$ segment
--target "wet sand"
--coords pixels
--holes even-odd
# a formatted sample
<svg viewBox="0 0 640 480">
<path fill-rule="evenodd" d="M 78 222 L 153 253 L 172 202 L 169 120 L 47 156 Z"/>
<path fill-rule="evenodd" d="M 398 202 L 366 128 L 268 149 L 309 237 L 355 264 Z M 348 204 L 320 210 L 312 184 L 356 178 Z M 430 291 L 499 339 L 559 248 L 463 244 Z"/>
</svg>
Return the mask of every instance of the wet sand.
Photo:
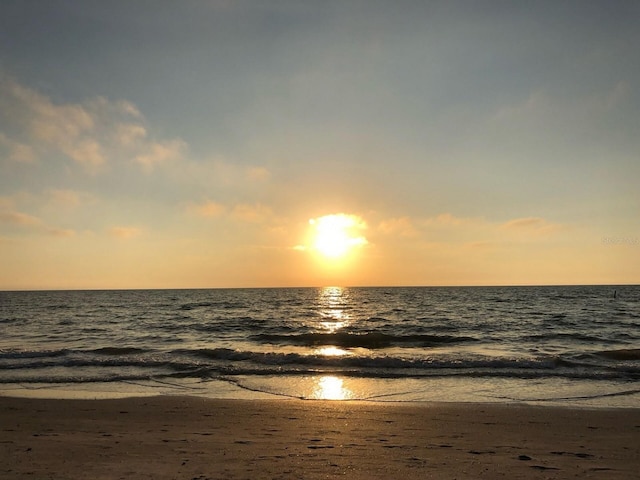
<svg viewBox="0 0 640 480">
<path fill-rule="evenodd" d="M 23 479 L 279 479 L 374 478 L 493 479 L 559 479 L 576 478 L 637 479 L 640 468 L 640 409 L 595 410 L 486 404 L 414 404 L 280 400 L 217 400 L 181 397 L 161 397 L 108 400 L 49 400 L 0 397 L 0 478 Z"/>
</svg>

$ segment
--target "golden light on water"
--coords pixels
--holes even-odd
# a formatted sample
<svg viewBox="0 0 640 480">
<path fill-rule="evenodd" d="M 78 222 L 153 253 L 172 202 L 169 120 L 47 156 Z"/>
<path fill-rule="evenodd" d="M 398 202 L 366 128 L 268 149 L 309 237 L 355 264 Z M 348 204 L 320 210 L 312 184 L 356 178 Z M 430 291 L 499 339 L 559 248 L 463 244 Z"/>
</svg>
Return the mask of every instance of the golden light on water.
<svg viewBox="0 0 640 480">
<path fill-rule="evenodd" d="M 333 346 L 326 346 L 320 348 L 315 351 L 315 354 L 323 356 L 336 357 L 351 355 L 349 351 Z"/>
<path fill-rule="evenodd" d="M 335 400 L 345 400 L 353 398 L 354 396 L 352 391 L 344 387 L 344 383 L 342 379 L 334 376 L 323 376 L 318 379 L 314 390 L 311 396 L 312 399 Z"/>
<path fill-rule="evenodd" d="M 346 289 L 332 286 L 322 288 L 319 294 L 318 299 L 319 312 L 322 318 L 322 320 L 319 325 L 325 333 L 333 334 L 348 326 L 352 318 L 347 311 L 348 301 L 348 295 Z"/>
<path fill-rule="evenodd" d="M 318 324 L 322 333 L 331 334 L 337 333 L 350 324 L 351 318 L 348 312 L 349 296 L 347 289 L 333 286 L 320 289 L 317 299 L 317 305 L 322 319 Z M 320 377 L 315 381 L 310 398 L 330 400 L 346 400 L 354 397 L 353 392 L 345 387 L 342 379 L 335 376 L 328 375 Z M 338 357 L 350 355 L 349 351 L 334 345 L 326 345 L 316 348 L 314 354 L 329 357 Z"/>
<path fill-rule="evenodd" d="M 326 332 L 327 333 L 331 334 L 332 333 L 336 333 L 347 325 L 347 322 L 339 321 L 321 321 L 320 325 Z"/>
</svg>

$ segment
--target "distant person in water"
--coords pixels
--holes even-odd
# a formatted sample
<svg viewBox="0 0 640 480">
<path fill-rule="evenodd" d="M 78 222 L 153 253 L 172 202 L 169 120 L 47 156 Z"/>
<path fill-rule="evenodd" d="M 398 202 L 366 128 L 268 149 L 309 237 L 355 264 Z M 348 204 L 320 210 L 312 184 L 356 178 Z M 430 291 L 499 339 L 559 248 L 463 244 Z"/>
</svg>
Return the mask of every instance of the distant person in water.
<svg viewBox="0 0 640 480">
<path fill-rule="evenodd" d="M 613 298 L 616 299 L 617 297 L 617 290 L 614 290 Z"/>
</svg>

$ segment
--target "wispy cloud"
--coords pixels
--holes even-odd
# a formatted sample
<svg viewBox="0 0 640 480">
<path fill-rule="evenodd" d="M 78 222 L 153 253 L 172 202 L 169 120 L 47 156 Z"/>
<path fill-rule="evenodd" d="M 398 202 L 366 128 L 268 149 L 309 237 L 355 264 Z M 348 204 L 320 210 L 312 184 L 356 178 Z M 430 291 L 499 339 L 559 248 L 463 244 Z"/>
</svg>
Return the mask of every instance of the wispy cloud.
<svg viewBox="0 0 640 480">
<path fill-rule="evenodd" d="M 246 176 L 249 180 L 254 181 L 260 182 L 269 180 L 271 176 L 270 170 L 264 167 L 252 166 L 250 167 L 246 167 L 244 170 Z"/>
<path fill-rule="evenodd" d="M 512 219 L 505 222 L 492 221 L 481 217 L 459 217 L 450 213 L 443 213 L 432 217 L 422 218 L 399 217 L 384 220 L 379 223 L 377 230 L 379 234 L 384 235 L 386 244 L 401 242 L 405 245 L 409 241 L 414 247 L 434 249 L 441 249 L 462 248 L 466 250 L 484 250 L 526 241 L 527 245 L 533 242 L 548 241 L 555 234 L 567 229 L 566 225 L 552 222 L 541 217 L 524 217 Z"/>
<path fill-rule="evenodd" d="M 138 237 L 144 232 L 140 227 L 130 226 L 114 226 L 109 229 L 109 234 L 113 237 L 121 239 L 130 239 Z"/>
<path fill-rule="evenodd" d="M 36 142 L 41 149 L 49 149 L 53 148 L 61 152 L 78 163 L 92 170 L 105 162 L 104 157 L 98 144 L 93 137 L 96 124 L 96 120 L 89 110 L 85 106 L 78 104 L 68 104 L 56 105 L 47 97 L 12 80 L 4 78 L 0 82 L 0 94 L 12 107 L 9 114 L 22 121 L 22 131 L 17 133 L 30 142 Z M 19 142 L 18 138 L 10 141 Z"/>
<path fill-rule="evenodd" d="M 117 125 L 114 132 L 114 138 L 119 145 L 126 148 L 131 148 L 136 146 L 139 142 L 143 141 L 147 136 L 147 130 L 143 125 L 135 123 L 122 123 Z"/>
<path fill-rule="evenodd" d="M 25 226 L 38 226 L 42 224 L 42 221 L 38 218 L 34 216 L 24 213 L 15 211 L 7 211 L 3 212 L 0 212 L 0 222 L 16 225 Z"/>
<path fill-rule="evenodd" d="M 61 228 L 47 225 L 41 218 L 25 213 L 17 211 L 0 211 L 0 224 L 13 225 L 25 229 L 30 232 L 39 235 L 49 235 L 57 237 L 71 237 L 76 234 L 75 230 L 66 228 Z"/>
<path fill-rule="evenodd" d="M 21 163 L 34 163 L 37 157 L 35 151 L 31 146 L 11 140 L 8 136 L 0 132 L 0 147 L 1 147 L 7 150 L 6 157 L 11 161 Z"/>
<path fill-rule="evenodd" d="M 208 218 L 223 218 L 241 222 L 256 223 L 263 222 L 273 217 L 273 210 L 268 206 L 258 203 L 253 204 L 243 203 L 232 205 L 228 205 L 208 200 L 198 203 L 192 203 L 186 206 L 186 211 L 188 214 Z"/>
<path fill-rule="evenodd" d="M 82 203 L 81 198 L 87 195 L 76 191 L 65 189 L 52 189 L 47 192 L 49 202 L 57 206 L 70 207 L 77 207 Z"/>
<path fill-rule="evenodd" d="M 45 231 L 49 234 L 56 237 L 61 237 L 65 238 L 68 237 L 72 237 L 76 235 L 76 231 L 72 229 L 53 228 L 49 228 Z"/>
<path fill-rule="evenodd" d="M 199 203 L 190 204 L 186 207 L 186 211 L 190 214 L 208 218 L 217 217 L 221 216 L 226 210 L 225 206 L 219 203 L 212 201 L 206 200 L 205 202 Z"/>
<path fill-rule="evenodd" d="M 378 226 L 378 230 L 382 233 L 386 235 L 408 237 L 413 237 L 419 234 L 419 231 L 414 222 L 411 218 L 405 216 L 405 217 L 392 218 L 381 221 Z"/>
<path fill-rule="evenodd" d="M 235 187 L 238 186 L 251 186 L 268 182 L 271 178 L 271 172 L 266 167 L 258 165 L 244 165 L 236 159 L 215 156 L 210 158 L 206 158 L 201 162 L 192 162 L 188 167 L 187 173 L 191 176 L 202 177 L 212 180 L 219 184 Z"/>
<path fill-rule="evenodd" d="M 98 174 L 119 162 L 133 162 L 140 165 L 147 172 L 168 161 L 182 158 L 187 147 L 185 142 L 179 139 L 163 139 L 155 140 L 149 137 L 143 116 L 134 104 L 120 100 L 112 101 L 103 97 L 97 97 L 78 103 L 56 103 L 45 95 L 6 76 L 0 76 L 0 101 L 4 107 L 0 113 L 0 121 L 6 130 L 0 136 L 0 147 L 8 151 L 8 159 L 19 162 L 34 162 L 45 159 L 50 160 L 52 154 L 59 155 L 82 167 L 87 173 Z"/>
<path fill-rule="evenodd" d="M 563 228 L 562 225 L 549 222 L 543 218 L 537 217 L 525 217 L 511 220 L 500 225 L 501 230 L 513 233 L 531 235 L 547 235 L 558 231 Z"/>
<path fill-rule="evenodd" d="M 232 219 L 233 218 L 241 221 L 255 223 L 264 221 L 273 215 L 272 209 L 264 205 L 258 204 L 250 205 L 252 204 L 239 204 L 234 207 L 231 212 Z"/>
<path fill-rule="evenodd" d="M 477 226 L 485 223 L 485 220 L 481 218 L 459 217 L 447 212 L 438 215 L 434 217 L 427 218 L 420 221 L 420 224 L 426 227 L 452 227 L 473 226 Z"/>
<path fill-rule="evenodd" d="M 145 171 L 150 172 L 157 166 L 173 160 L 178 160 L 183 157 L 183 153 L 186 149 L 186 143 L 180 140 L 172 140 L 160 143 L 152 143 L 141 153 L 134 158 L 135 161 L 142 166 Z"/>
</svg>

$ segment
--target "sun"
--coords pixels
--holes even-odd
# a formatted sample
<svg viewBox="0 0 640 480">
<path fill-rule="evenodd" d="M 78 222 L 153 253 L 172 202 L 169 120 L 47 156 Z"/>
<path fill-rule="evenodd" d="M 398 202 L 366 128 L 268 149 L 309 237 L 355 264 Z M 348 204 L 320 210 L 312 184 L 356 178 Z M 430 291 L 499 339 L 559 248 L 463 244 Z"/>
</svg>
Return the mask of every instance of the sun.
<svg viewBox="0 0 640 480">
<path fill-rule="evenodd" d="M 361 218 L 354 215 L 340 214 L 332 214 L 309 220 L 309 224 L 314 228 L 313 237 L 312 248 L 324 257 L 328 259 L 340 259 L 344 257 L 355 248 L 365 245 L 368 243 L 365 237 L 359 234 L 359 231 L 367 227 L 365 223 Z"/>
</svg>

